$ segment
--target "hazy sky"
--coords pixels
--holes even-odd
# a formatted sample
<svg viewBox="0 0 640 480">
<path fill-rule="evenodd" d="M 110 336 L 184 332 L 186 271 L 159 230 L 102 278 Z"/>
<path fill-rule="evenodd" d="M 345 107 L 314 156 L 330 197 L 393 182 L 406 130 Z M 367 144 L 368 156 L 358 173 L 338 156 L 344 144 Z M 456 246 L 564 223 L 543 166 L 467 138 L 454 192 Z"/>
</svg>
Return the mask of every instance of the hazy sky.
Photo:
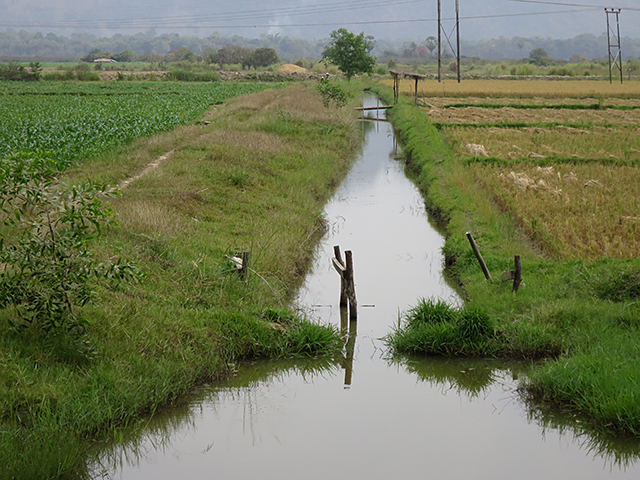
<svg viewBox="0 0 640 480">
<path fill-rule="evenodd" d="M 206 36 L 217 30 L 224 36 L 239 35 L 252 38 L 267 34 L 320 39 L 327 37 L 332 30 L 343 27 L 355 32 L 363 31 L 378 38 L 420 39 L 437 34 L 437 0 L 209 0 L 4 0 L 0 0 L 0 31 L 8 28 L 68 35 L 74 32 L 85 32 L 107 37 L 117 33 L 133 34 L 155 28 L 158 33 L 170 32 Z M 605 6 L 623 8 L 620 16 L 621 36 L 640 37 L 640 0 L 632 0 L 557 0 L 459 0 L 462 38 L 472 40 L 505 36 L 570 38 L 583 33 L 598 35 L 606 33 Z M 444 29 L 453 31 L 455 14 L 455 0 L 441 0 Z"/>
</svg>

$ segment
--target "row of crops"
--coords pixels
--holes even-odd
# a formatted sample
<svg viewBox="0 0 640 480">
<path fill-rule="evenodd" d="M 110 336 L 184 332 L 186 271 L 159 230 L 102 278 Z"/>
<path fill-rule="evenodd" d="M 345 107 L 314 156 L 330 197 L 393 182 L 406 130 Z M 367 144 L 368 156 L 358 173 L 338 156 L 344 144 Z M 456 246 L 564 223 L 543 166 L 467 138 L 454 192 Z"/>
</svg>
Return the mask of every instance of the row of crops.
<svg viewBox="0 0 640 480">
<path fill-rule="evenodd" d="M 280 86 L 272 84 L 248 83 L 226 84 L 219 83 L 185 84 L 163 82 L 82 84 L 54 82 L 33 85 L 0 82 L 0 159 L 16 152 L 49 151 L 60 167 L 64 168 L 80 160 L 94 155 L 109 148 L 136 138 L 171 129 L 194 120 L 212 105 L 219 104 L 232 97 Z"/>
</svg>

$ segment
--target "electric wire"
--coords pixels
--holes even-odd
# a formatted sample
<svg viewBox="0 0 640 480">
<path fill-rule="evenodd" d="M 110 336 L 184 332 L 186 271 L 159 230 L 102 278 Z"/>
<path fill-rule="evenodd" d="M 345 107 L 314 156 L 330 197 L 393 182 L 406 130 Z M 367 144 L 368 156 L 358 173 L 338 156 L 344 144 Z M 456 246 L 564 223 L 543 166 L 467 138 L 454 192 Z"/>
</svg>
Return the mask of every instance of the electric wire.
<svg viewBox="0 0 640 480">
<path fill-rule="evenodd" d="M 611 6 L 582 4 L 561 2 L 555 2 L 544 0 L 506 0 L 508 1 L 518 3 L 540 4 L 549 5 L 565 6 L 578 7 L 589 7 L 593 8 L 602 9 L 611 8 Z M 640 11 L 640 8 L 632 7 L 618 7 L 622 10 Z"/>
<path fill-rule="evenodd" d="M 344 20 L 333 22 L 284 23 L 275 22 L 264 24 L 255 23 L 230 25 L 226 24 L 200 24 L 190 23 L 182 25 L 178 24 L 166 25 L 166 28 L 185 29 L 213 29 L 256 28 L 311 27 L 323 26 L 354 25 L 393 24 L 431 22 L 437 22 L 437 18 L 417 18 L 415 19 L 387 20 L 353 21 Z M 590 6 L 588 8 L 565 10 L 503 14 L 478 15 L 470 16 L 460 16 L 460 20 L 476 20 L 502 18 L 531 16 L 564 14 L 591 11 L 601 8 Z M 47 22 L 13 23 L 0 21 L 0 27 L 41 28 L 69 28 L 87 26 L 83 23 Z M 107 27 L 123 29 L 160 28 L 165 28 L 165 24 L 147 22 L 124 24 L 106 24 L 101 21 L 93 20 L 90 25 L 100 27 Z M 445 21 L 455 20 L 455 17 L 441 18 Z"/>
</svg>

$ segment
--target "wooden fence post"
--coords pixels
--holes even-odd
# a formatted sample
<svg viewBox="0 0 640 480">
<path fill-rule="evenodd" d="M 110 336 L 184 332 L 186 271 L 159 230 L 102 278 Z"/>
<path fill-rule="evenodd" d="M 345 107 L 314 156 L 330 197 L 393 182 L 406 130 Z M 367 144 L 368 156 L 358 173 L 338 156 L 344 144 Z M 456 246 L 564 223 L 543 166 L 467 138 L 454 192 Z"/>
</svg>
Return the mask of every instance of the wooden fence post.
<svg viewBox="0 0 640 480">
<path fill-rule="evenodd" d="M 470 243 L 474 253 L 480 265 L 486 279 L 492 282 L 491 276 L 486 265 L 471 233 L 467 231 L 466 235 Z"/>
<path fill-rule="evenodd" d="M 512 291 L 516 294 L 522 281 L 521 272 L 521 266 L 520 257 L 519 255 L 515 255 L 514 262 L 515 266 L 514 273 L 513 287 Z"/>
</svg>

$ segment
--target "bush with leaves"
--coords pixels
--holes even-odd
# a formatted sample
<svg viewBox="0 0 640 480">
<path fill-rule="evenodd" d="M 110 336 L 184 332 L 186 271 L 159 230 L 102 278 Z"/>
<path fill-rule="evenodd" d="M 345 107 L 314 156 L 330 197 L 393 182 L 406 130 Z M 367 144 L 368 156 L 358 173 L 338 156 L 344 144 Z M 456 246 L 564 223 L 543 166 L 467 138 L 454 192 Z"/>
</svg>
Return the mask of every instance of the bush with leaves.
<svg viewBox="0 0 640 480">
<path fill-rule="evenodd" d="M 347 104 L 348 94 L 337 84 L 331 83 L 326 79 L 322 78 L 317 86 L 317 89 L 322 96 L 325 107 L 329 107 L 332 103 L 337 107 L 341 107 Z"/>
<path fill-rule="evenodd" d="M 84 332 L 86 321 L 79 316 L 76 307 L 84 305 L 94 297 L 96 279 L 106 279 L 113 282 L 134 281 L 141 275 L 136 265 L 128 260 L 119 259 L 114 262 L 97 263 L 90 252 L 88 241 L 100 235 L 102 225 L 113 223 L 114 212 L 103 199 L 114 195 L 109 186 L 90 181 L 74 186 L 67 185 L 56 178 L 57 169 L 53 160 L 44 152 L 16 154 L 0 161 L 0 209 L 2 213 L 2 229 L 0 233 L 0 309 L 14 308 L 15 318 L 9 322 L 15 330 L 21 331 L 33 326 L 47 333 L 69 331 L 78 334 Z"/>
</svg>

